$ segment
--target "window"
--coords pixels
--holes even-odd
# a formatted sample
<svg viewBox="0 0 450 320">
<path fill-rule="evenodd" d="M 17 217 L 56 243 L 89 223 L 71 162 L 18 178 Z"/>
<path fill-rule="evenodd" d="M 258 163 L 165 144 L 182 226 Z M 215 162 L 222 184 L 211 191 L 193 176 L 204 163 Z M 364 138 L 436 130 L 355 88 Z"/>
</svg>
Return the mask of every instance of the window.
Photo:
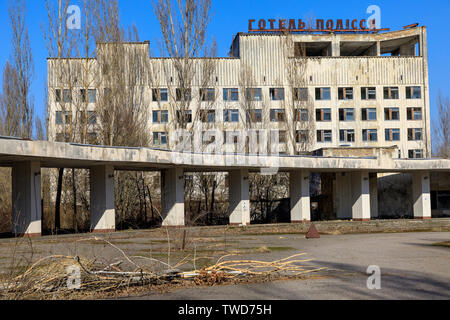
<svg viewBox="0 0 450 320">
<path fill-rule="evenodd" d="M 286 143 L 286 131 L 279 131 L 279 143 Z"/>
<path fill-rule="evenodd" d="M 65 142 L 70 141 L 70 137 L 69 133 L 57 133 L 56 136 L 56 142 Z"/>
<path fill-rule="evenodd" d="M 317 133 L 317 142 L 322 142 L 331 143 L 332 141 L 332 131 L 330 130 L 318 130 Z"/>
<path fill-rule="evenodd" d="M 408 130 L 408 141 L 422 141 L 422 134 L 423 130 L 420 128 L 411 128 L 409 129 Z"/>
<path fill-rule="evenodd" d="M 400 129 L 385 129 L 385 141 L 400 141 Z"/>
<path fill-rule="evenodd" d="M 153 135 L 153 144 L 156 145 L 167 145 L 168 141 L 168 137 L 167 133 L 163 132 L 154 132 Z"/>
<path fill-rule="evenodd" d="M 237 109 L 228 109 L 224 110 L 224 122 L 239 122 L 239 110 Z"/>
<path fill-rule="evenodd" d="M 366 129 L 368 130 L 363 130 L 363 141 L 368 142 L 376 142 L 378 139 L 377 134 L 377 130 L 375 129 Z"/>
<path fill-rule="evenodd" d="M 385 120 L 388 121 L 396 121 L 400 120 L 400 113 L 399 108 L 385 108 Z"/>
<path fill-rule="evenodd" d="M 224 88 L 223 91 L 223 101 L 239 101 L 239 90 L 236 88 Z"/>
<path fill-rule="evenodd" d="M 296 143 L 304 143 L 308 142 L 309 138 L 308 135 L 308 131 L 306 130 L 299 130 L 297 131 L 296 132 Z"/>
<path fill-rule="evenodd" d="M 339 88 L 338 91 L 338 99 L 341 100 L 353 100 L 353 88 L 349 87 L 350 88 Z"/>
<path fill-rule="evenodd" d="M 153 101 L 156 102 L 158 101 L 163 102 L 167 102 L 168 100 L 168 89 L 153 89 L 152 92 Z"/>
<path fill-rule="evenodd" d="M 270 95 L 270 99 L 273 101 L 283 101 L 284 99 L 284 89 L 282 88 L 270 88 L 269 93 Z"/>
<path fill-rule="evenodd" d="M 95 144 L 97 142 L 98 136 L 96 132 L 89 132 L 88 131 L 87 136 L 88 143 L 93 144 Z"/>
<path fill-rule="evenodd" d="M 345 130 L 340 130 L 340 142 L 355 142 L 355 131 L 352 129 L 349 129 Z"/>
<path fill-rule="evenodd" d="M 187 101 L 187 102 L 192 100 L 191 89 L 185 89 L 177 88 L 176 91 L 176 101 Z"/>
<path fill-rule="evenodd" d="M 97 113 L 94 111 L 88 111 L 88 115 L 87 122 L 89 125 L 93 125 L 97 124 Z"/>
<path fill-rule="evenodd" d="M 202 122 L 205 123 L 214 123 L 215 121 L 215 110 L 200 110 L 200 117 Z"/>
<path fill-rule="evenodd" d="M 285 110 L 283 109 L 271 109 L 270 112 L 270 121 L 273 122 L 281 122 L 285 120 Z"/>
<path fill-rule="evenodd" d="M 331 108 L 328 108 L 324 109 L 317 109 L 316 112 L 316 121 L 331 121 Z"/>
<path fill-rule="evenodd" d="M 163 111 L 158 110 L 157 111 L 153 111 L 153 123 L 168 123 L 168 111 L 166 110 L 161 110 Z"/>
<path fill-rule="evenodd" d="M 307 109 L 297 109 L 295 112 L 295 121 L 305 121 L 303 122 L 309 121 L 309 113 Z"/>
<path fill-rule="evenodd" d="M 417 149 L 413 150 L 408 150 L 408 158 L 411 159 L 419 159 L 424 158 L 423 154 L 423 150 Z"/>
<path fill-rule="evenodd" d="M 64 89 L 63 92 L 63 102 L 66 103 L 70 103 L 72 100 L 71 90 L 67 89 Z"/>
<path fill-rule="evenodd" d="M 249 110 L 247 113 L 247 123 L 261 123 L 262 121 L 262 109 L 255 109 L 253 110 Z"/>
<path fill-rule="evenodd" d="M 294 101 L 308 101 L 309 97 L 308 90 L 308 88 L 294 88 L 293 94 L 295 95 L 293 97 Z"/>
<path fill-rule="evenodd" d="M 239 140 L 239 132 L 235 131 L 224 131 L 224 140 L 225 144 L 238 144 Z"/>
<path fill-rule="evenodd" d="M 246 90 L 246 99 L 249 101 L 262 101 L 262 89 L 260 88 L 249 88 L 247 89 Z"/>
<path fill-rule="evenodd" d="M 192 111 L 190 110 L 184 110 L 184 112 L 181 110 L 177 110 L 177 119 L 179 123 L 192 123 Z M 183 117 L 184 114 L 184 119 Z"/>
<path fill-rule="evenodd" d="M 200 99 L 202 102 L 211 101 L 215 101 L 215 89 L 213 88 L 205 88 L 199 90 L 200 94 Z"/>
<path fill-rule="evenodd" d="M 331 100 L 331 89 L 329 88 L 316 88 L 315 90 L 316 100 Z"/>
<path fill-rule="evenodd" d="M 96 103 L 97 100 L 96 95 L 96 90 L 94 89 L 88 89 L 88 93 L 86 97 L 86 89 L 81 89 L 80 92 L 81 97 L 82 101 L 82 102 L 87 103 L 85 102 L 92 103 Z"/>
<path fill-rule="evenodd" d="M 362 109 L 362 120 L 365 121 L 376 121 L 377 119 L 377 112 L 376 108 L 366 108 Z"/>
<path fill-rule="evenodd" d="M 339 109 L 339 120 L 342 121 L 353 121 L 355 120 L 354 113 L 354 109 L 350 108 L 346 108 L 344 109 Z"/>
<path fill-rule="evenodd" d="M 384 99 L 399 99 L 399 91 L 398 87 L 384 87 Z"/>
<path fill-rule="evenodd" d="M 57 111 L 56 114 L 55 120 L 55 124 L 59 125 L 66 124 L 70 124 L 72 120 L 71 112 L 65 112 Z"/>
<path fill-rule="evenodd" d="M 55 92 L 55 101 L 59 103 L 60 101 L 61 103 L 61 91 L 60 89 L 56 89 Z"/>
<path fill-rule="evenodd" d="M 417 86 L 413 86 L 415 87 L 406 87 L 406 99 L 421 99 L 421 87 Z"/>
<path fill-rule="evenodd" d="M 376 100 L 376 88 L 374 87 L 362 87 L 361 90 L 361 99 L 364 100 Z"/>
<path fill-rule="evenodd" d="M 422 120 L 422 108 L 408 108 L 407 111 L 407 120 Z"/>
</svg>

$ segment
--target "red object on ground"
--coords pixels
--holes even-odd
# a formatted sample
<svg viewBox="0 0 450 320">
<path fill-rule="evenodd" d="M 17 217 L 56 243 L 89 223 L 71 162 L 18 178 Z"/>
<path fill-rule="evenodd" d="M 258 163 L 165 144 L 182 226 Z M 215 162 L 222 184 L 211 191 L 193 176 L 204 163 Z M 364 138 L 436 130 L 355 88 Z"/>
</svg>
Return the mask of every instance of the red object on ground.
<svg viewBox="0 0 450 320">
<path fill-rule="evenodd" d="M 315 239 L 320 238 L 320 237 L 319 233 L 314 224 L 311 224 L 311 226 L 307 234 L 306 235 L 306 239 Z"/>
</svg>

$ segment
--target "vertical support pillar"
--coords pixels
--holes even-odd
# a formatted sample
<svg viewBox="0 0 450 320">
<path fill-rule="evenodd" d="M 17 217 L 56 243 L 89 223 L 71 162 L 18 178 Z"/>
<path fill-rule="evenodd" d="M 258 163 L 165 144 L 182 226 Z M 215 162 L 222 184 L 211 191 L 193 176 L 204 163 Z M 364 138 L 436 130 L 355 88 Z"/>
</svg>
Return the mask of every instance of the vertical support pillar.
<svg viewBox="0 0 450 320">
<path fill-rule="evenodd" d="M 248 170 L 234 170 L 229 173 L 229 203 L 230 221 L 230 225 L 249 225 L 251 221 L 250 220 L 250 209 L 249 186 L 249 175 Z"/>
<path fill-rule="evenodd" d="M 19 162 L 14 164 L 12 170 L 12 233 L 17 236 L 41 236 L 42 230 L 41 190 L 41 179 L 40 162 Z"/>
<path fill-rule="evenodd" d="M 431 219 L 431 208 L 430 185 L 430 176 L 428 172 L 418 172 L 413 174 L 413 202 L 414 218 L 417 219 L 423 219 L 421 220 Z"/>
<path fill-rule="evenodd" d="M 352 173 L 337 172 L 336 175 L 336 207 L 337 219 L 352 219 Z"/>
<path fill-rule="evenodd" d="M 371 218 L 378 218 L 379 215 L 378 210 L 378 174 L 376 173 L 372 173 L 369 175 L 370 193 L 370 198 L 371 214 Z"/>
<path fill-rule="evenodd" d="M 162 213 L 163 221 L 162 225 L 166 227 L 181 227 L 185 226 L 185 216 L 184 193 L 184 168 L 176 168 L 161 170 L 161 187 Z"/>
<path fill-rule="evenodd" d="M 370 189 L 369 172 L 353 172 L 351 182 L 352 180 L 352 214 L 353 220 L 358 221 L 370 221 L 371 216 L 370 193 Z"/>
<path fill-rule="evenodd" d="M 116 228 L 115 221 L 115 206 L 114 183 L 114 167 L 110 166 L 99 166 L 90 168 L 90 198 L 91 202 L 90 209 L 91 232 L 114 232 Z"/>
<path fill-rule="evenodd" d="M 311 220 L 310 188 L 310 172 L 303 170 L 298 171 L 294 171 L 290 172 L 290 191 L 291 213 L 291 223 L 295 223 L 310 222 Z"/>
</svg>

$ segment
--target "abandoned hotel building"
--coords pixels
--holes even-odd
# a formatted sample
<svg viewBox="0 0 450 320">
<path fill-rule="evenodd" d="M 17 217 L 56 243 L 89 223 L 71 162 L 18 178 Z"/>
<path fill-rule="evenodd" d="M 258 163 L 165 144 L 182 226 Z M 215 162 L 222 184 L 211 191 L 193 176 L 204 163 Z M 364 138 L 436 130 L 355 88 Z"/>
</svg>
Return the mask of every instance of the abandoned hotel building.
<svg viewBox="0 0 450 320">
<path fill-rule="evenodd" d="M 214 130 L 222 135 L 224 145 L 231 144 L 231 153 L 241 141 L 242 129 L 278 131 L 279 171 L 290 172 L 291 222 L 311 221 L 310 178 L 311 173 L 320 173 L 322 197 L 319 207 L 331 218 L 364 221 L 379 217 L 400 216 L 425 219 L 450 214 L 450 161 L 431 158 L 430 108 L 426 27 L 414 25 L 399 31 L 321 32 L 279 32 L 275 31 L 239 33 L 234 38 L 228 57 L 192 59 L 195 72 L 188 88 L 181 88 L 174 59 L 149 57 L 150 42 L 127 43 L 128 50 L 142 55 L 147 74 L 143 97 L 148 109 L 148 129 L 151 133 L 152 145 L 139 151 L 64 144 L 65 127 L 77 114 L 75 99 L 87 100 L 90 126 L 89 138 L 95 139 L 99 122 L 96 105 L 110 93 L 100 79 L 102 74 L 99 59 L 89 59 L 95 70 L 88 81 L 82 79 L 68 87 L 61 83 L 56 70 L 57 59 L 48 59 L 48 76 L 49 98 L 48 142 L 21 142 L 21 152 L 29 151 L 28 162 L 13 165 L 29 175 L 45 167 L 71 167 L 91 169 L 91 215 L 92 231 L 114 230 L 114 170 L 152 169 L 162 171 L 163 226 L 184 226 L 183 173 L 200 171 L 229 172 L 230 224 L 250 224 L 249 171 L 259 172 L 258 166 L 216 164 L 174 163 L 169 156 L 175 145 L 175 130 L 181 117 L 186 129 L 202 132 L 202 146 L 214 140 L 205 133 Z M 40 234 L 40 225 L 32 227 L 27 224 L 15 230 L 20 233 Z M 34 211 L 39 219 L 41 214 L 39 207 L 28 208 L 25 204 L 15 210 Z M 244 143 L 244 157 L 250 157 L 248 139 Z M 11 159 L 0 156 L 4 163 L 13 166 Z M 20 188 L 14 180 L 13 168 L 13 188 Z M 73 59 L 72 63 L 80 64 L 84 61 Z M 107 45 L 98 44 L 97 52 Z M 179 107 L 186 100 L 188 108 Z M 26 198 L 33 190 L 26 189 Z M 43 144 L 33 148 L 30 143 Z M 210 74 L 202 77 L 205 73 L 209 67 Z M 33 158 L 32 152 L 41 153 Z M 32 183 L 31 189 L 39 187 Z"/>
</svg>

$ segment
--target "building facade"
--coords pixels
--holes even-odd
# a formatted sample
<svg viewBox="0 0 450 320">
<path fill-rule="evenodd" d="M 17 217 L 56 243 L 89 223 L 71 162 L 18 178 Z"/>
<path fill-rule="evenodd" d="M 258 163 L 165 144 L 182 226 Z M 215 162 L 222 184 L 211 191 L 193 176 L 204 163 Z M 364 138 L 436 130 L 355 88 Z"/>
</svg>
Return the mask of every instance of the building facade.
<svg viewBox="0 0 450 320">
<path fill-rule="evenodd" d="M 202 133 L 202 144 L 206 146 L 214 134 L 204 135 L 210 130 L 223 133 L 223 144 L 238 144 L 244 129 L 278 131 L 279 152 L 289 154 L 299 154 L 325 148 L 398 148 L 398 158 L 431 158 L 430 115 L 426 27 L 416 27 L 399 31 L 376 33 L 341 33 L 323 32 L 319 34 L 255 33 L 238 33 L 234 39 L 228 57 L 190 59 L 191 75 L 180 74 L 179 62 L 174 59 L 149 58 L 150 42 L 125 44 L 140 54 L 139 79 L 134 84 L 142 89 L 140 102 L 147 110 L 146 114 L 152 147 L 174 149 L 178 135 L 174 131 L 179 128 Z M 48 59 L 49 109 L 49 141 L 63 141 L 65 128 L 81 114 L 86 118 L 88 136 L 94 139 L 100 123 L 97 105 L 107 93 L 99 59 L 65 61 Z M 57 74 L 61 63 L 71 65 L 78 77 L 73 81 Z M 81 113 L 77 99 L 86 108 Z M 250 143 L 243 139 L 247 152 Z"/>
</svg>

